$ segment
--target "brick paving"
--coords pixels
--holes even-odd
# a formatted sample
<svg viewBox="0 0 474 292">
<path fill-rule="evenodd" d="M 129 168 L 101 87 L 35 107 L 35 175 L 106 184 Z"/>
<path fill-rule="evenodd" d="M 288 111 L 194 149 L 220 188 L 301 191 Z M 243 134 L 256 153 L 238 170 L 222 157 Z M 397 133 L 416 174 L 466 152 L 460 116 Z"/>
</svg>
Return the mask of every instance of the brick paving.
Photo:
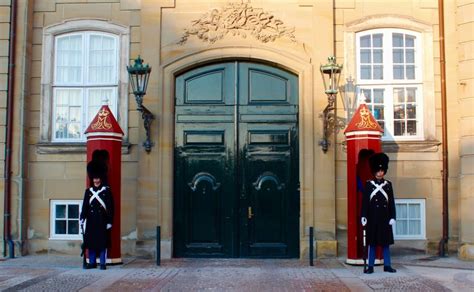
<svg viewBox="0 0 474 292">
<path fill-rule="evenodd" d="M 56 255 L 42 255 L 0 260 L 0 291 L 174 291 L 474 291 L 474 270 L 469 262 L 461 262 L 455 259 L 439 259 L 431 266 L 423 260 L 421 267 L 418 259 L 400 259 L 394 261 L 398 272 L 393 274 L 383 272 L 383 267 L 376 267 L 374 274 L 369 275 L 363 274 L 362 267 L 350 266 L 343 263 L 343 259 L 321 259 L 315 261 L 315 266 L 311 267 L 305 261 L 268 259 L 181 259 L 163 260 L 161 266 L 157 267 L 153 260 L 130 258 L 124 259 L 124 265 L 111 266 L 105 271 L 97 270 L 82 270 L 81 258 L 77 257 Z"/>
</svg>

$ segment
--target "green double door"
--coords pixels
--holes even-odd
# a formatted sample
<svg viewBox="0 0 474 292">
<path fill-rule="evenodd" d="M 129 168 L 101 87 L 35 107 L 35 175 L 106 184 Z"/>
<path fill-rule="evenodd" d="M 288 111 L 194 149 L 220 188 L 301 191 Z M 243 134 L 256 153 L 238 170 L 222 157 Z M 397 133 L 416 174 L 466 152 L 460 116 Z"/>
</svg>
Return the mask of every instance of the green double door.
<svg viewBox="0 0 474 292">
<path fill-rule="evenodd" d="M 174 257 L 247 257 L 286 258 L 299 256 L 298 125 L 298 81 L 296 76 L 286 71 L 261 64 L 244 62 L 227 62 L 200 67 L 176 77 L 175 132 L 174 219 Z"/>
</svg>

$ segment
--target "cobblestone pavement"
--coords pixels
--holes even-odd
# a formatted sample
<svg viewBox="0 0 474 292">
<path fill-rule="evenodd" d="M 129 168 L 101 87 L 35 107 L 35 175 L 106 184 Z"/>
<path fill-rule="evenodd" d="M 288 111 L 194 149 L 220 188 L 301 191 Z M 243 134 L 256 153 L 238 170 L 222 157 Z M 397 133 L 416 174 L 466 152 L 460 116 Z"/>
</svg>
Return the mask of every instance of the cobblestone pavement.
<svg viewBox="0 0 474 292">
<path fill-rule="evenodd" d="M 126 258 L 123 265 L 111 266 L 105 271 L 99 270 L 83 270 L 81 258 L 77 257 L 56 255 L 40 255 L 0 260 L 0 291 L 7 291 L 474 291 L 474 262 L 462 262 L 456 259 L 434 259 L 430 261 L 408 258 L 394 259 L 394 266 L 398 271 L 393 274 L 383 272 L 383 267 L 376 267 L 374 274 L 369 275 L 363 274 L 361 267 L 345 265 L 342 259 L 323 259 L 315 261 L 315 266 L 311 267 L 304 261 L 297 260 L 239 259 L 180 259 L 164 260 L 159 268 L 152 260 Z"/>
</svg>

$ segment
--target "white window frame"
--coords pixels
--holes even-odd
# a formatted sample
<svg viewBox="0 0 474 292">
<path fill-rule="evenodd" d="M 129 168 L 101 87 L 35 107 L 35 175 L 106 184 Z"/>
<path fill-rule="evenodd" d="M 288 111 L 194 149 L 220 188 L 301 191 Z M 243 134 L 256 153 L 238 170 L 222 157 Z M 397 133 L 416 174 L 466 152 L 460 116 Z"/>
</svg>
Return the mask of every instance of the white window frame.
<svg viewBox="0 0 474 292">
<path fill-rule="evenodd" d="M 82 240 L 82 234 L 78 233 L 79 234 L 56 234 L 55 231 L 56 209 L 56 205 L 79 205 L 79 218 L 82 211 L 82 200 L 51 200 L 50 203 L 50 240 Z M 67 219 L 69 217 L 66 217 L 66 221 Z M 67 211 L 67 206 L 66 209 Z"/>
<path fill-rule="evenodd" d="M 422 140 L 424 136 L 423 129 L 424 118 L 423 109 L 423 86 L 422 82 L 423 78 L 422 73 L 423 62 L 421 53 L 423 48 L 421 40 L 421 34 L 417 32 L 403 29 L 384 28 L 382 29 L 371 29 L 356 33 L 356 63 L 357 77 L 356 81 L 357 85 L 357 94 L 359 95 L 362 89 L 372 89 L 381 88 L 385 89 L 384 94 L 384 113 L 385 131 L 382 140 L 395 140 L 399 141 Z M 393 89 L 400 87 L 412 87 L 416 88 L 416 116 L 417 123 L 416 128 L 417 134 L 412 136 L 394 136 L 394 102 Z M 382 44 L 383 54 L 383 78 L 379 80 L 375 79 L 361 79 L 360 76 L 360 39 L 365 36 L 382 33 L 383 46 Z M 415 37 L 415 42 L 414 46 L 415 54 L 415 79 L 393 79 L 393 51 L 392 36 L 395 32 L 405 35 L 411 35 Z"/>
<path fill-rule="evenodd" d="M 418 33 L 422 49 L 420 63 L 421 75 L 417 73 L 416 78 L 421 78 L 420 82 L 421 88 L 422 100 L 417 111 L 421 111 L 419 118 L 423 123 L 422 128 L 422 132 L 418 133 L 416 138 L 412 136 L 396 137 L 386 135 L 381 139 L 386 142 L 400 142 L 399 146 L 408 145 L 416 140 L 418 142 L 437 141 L 436 129 L 435 90 L 435 64 L 433 28 L 432 24 L 420 21 L 413 17 L 403 15 L 387 14 L 374 14 L 346 23 L 344 27 L 344 67 L 342 81 L 351 78 L 357 80 L 358 72 L 358 66 L 357 62 L 359 51 L 357 50 L 358 34 L 380 29 L 381 30 L 385 29 L 405 31 L 412 33 Z M 361 86 L 372 85 L 372 83 L 367 84 Z"/>
<path fill-rule="evenodd" d="M 118 78 L 116 72 L 112 78 L 112 82 L 106 83 L 92 83 L 88 80 L 89 72 L 89 54 L 90 40 L 91 36 L 104 36 L 113 38 L 115 46 L 114 48 L 116 55 L 114 65 L 116 70 L 118 70 L 119 61 L 118 52 L 118 36 L 113 34 L 93 31 L 84 31 L 59 35 L 55 37 L 54 62 L 53 68 L 54 72 L 53 83 L 53 103 L 52 142 L 85 142 L 86 140 L 84 133 L 90 122 L 88 118 L 89 100 L 89 90 L 95 88 L 99 89 L 103 88 L 112 89 L 113 93 L 112 98 L 108 103 L 112 105 L 111 109 L 115 117 L 117 117 L 117 96 Z M 57 114 L 56 97 L 57 99 L 57 89 L 81 89 L 82 101 L 82 110 L 80 132 L 80 138 L 57 138 L 55 134 L 55 130 Z M 65 38 L 78 35 L 82 36 L 82 58 L 81 62 L 82 68 L 82 74 L 79 82 L 66 83 L 57 81 L 57 72 L 56 67 L 58 54 L 57 53 L 58 43 L 61 38 Z"/>
<path fill-rule="evenodd" d="M 124 142 L 128 142 L 128 74 L 126 67 L 129 63 L 130 32 L 130 28 L 107 21 L 94 19 L 75 19 L 45 27 L 43 31 L 43 36 L 41 92 L 41 112 L 40 135 L 39 143 L 55 143 L 59 145 L 66 143 L 84 143 L 86 140 L 84 136 L 80 139 L 56 139 L 54 131 L 55 108 L 53 95 L 55 89 L 61 84 L 55 84 L 55 44 L 57 38 L 67 34 L 92 33 L 111 35 L 115 36 L 117 44 L 118 54 L 116 77 L 118 82 L 114 83 L 116 95 L 115 106 L 111 108 L 119 124 L 124 132 Z M 82 88 L 94 88 L 109 87 L 110 84 L 104 84 L 84 85 L 83 83 Z M 87 108 L 84 106 L 83 114 L 87 115 Z M 71 85 L 71 87 L 79 87 L 76 85 Z M 82 123 L 86 123 L 84 118 Z"/>
<path fill-rule="evenodd" d="M 392 229 L 393 229 L 394 239 L 397 240 L 425 240 L 426 238 L 426 208 L 425 199 L 395 199 L 395 205 L 398 204 L 419 204 L 420 208 L 420 224 L 421 234 L 417 235 L 400 235 L 396 234 L 396 224 L 398 223 L 395 223 Z M 396 222 L 399 220 L 398 213 Z"/>
</svg>

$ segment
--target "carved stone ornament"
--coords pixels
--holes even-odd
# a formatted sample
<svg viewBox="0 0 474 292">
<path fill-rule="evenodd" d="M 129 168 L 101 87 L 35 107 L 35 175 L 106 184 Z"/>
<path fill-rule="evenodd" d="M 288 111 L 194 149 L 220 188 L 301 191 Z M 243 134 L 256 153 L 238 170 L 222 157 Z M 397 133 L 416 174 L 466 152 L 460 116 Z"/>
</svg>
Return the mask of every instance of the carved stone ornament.
<svg viewBox="0 0 474 292">
<path fill-rule="evenodd" d="M 297 42 L 294 35 L 294 28 L 289 28 L 283 25 L 283 21 L 279 20 L 269 13 L 260 8 L 254 8 L 248 3 L 229 3 L 221 10 L 215 9 L 203 15 L 200 19 L 192 21 L 192 28 L 186 29 L 181 39 L 178 44 L 182 45 L 187 41 L 189 37 L 195 35 L 200 39 L 212 44 L 221 39 L 230 33 L 234 36 L 238 35 L 244 38 L 249 34 L 253 36 L 258 40 L 264 43 L 271 42 L 278 38 L 287 38 L 293 42 Z"/>
</svg>

